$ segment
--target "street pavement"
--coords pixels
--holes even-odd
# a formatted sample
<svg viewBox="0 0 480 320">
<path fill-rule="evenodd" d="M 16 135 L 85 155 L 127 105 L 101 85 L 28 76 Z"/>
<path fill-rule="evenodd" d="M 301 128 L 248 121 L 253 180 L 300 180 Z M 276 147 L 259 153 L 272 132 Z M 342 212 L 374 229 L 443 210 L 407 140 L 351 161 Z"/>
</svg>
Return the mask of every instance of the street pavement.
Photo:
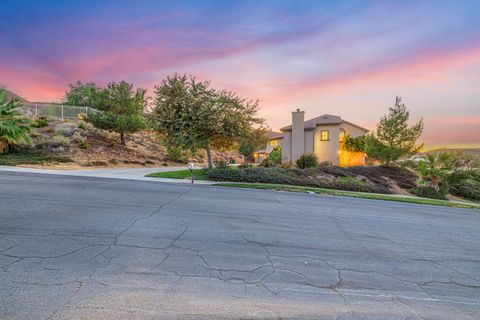
<svg viewBox="0 0 480 320">
<path fill-rule="evenodd" d="M 15 172 L 0 172 L 0 319 L 376 319 L 480 319 L 480 210 L 474 210 L 329 196 L 130 180 Z"/>
</svg>

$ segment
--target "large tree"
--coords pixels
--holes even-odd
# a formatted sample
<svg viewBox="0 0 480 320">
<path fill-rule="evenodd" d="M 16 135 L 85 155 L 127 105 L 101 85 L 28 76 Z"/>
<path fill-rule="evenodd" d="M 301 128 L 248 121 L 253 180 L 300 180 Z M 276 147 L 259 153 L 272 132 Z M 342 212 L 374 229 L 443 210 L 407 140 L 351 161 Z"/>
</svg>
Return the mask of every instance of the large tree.
<svg viewBox="0 0 480 320">
<path fill-rule="evenodd" d="M 232 147 L 234 143 L 250 134 L 254 126 L 263 124 L 264 120 L 257 116 L 258 103 L 243 99 L 231 92 L 225 90 L 221 91 L 210 88 L 209 82 L 201 82 L 190 76 L 174 74 L 176 75 L 170 76 L 155 88 L 155 107 L 151 115 L 151 121 L 155 129 L 165 135 L 167 142 L 194 151 L 199 148 L 204 148 L 207 153 L 209 169 L 213 167 L 211 148 L 222 149 Z"/>
<path fill-rule="evenodd" d="M 97 112 L 89 114 L 89 119 L 95 127 L 114 131 L 120 134 L 120 141 L 123 146 L 126 142 L 126 134 L 139 131 L 145 128 L 144 111 L 147 105 L 147 100 L 145 96 L 146 90 L 140 88 L 134 89 L 132 84 L 123 81 L 119 83 L 113 82 L 108 84 L 103 91 L 104 98 L 101 108 L 102 112 Z"/>
<path fill-rule="evenodd" d="M 417 145 L 417 139 L 421 136 L 423 129 L 423 120 L 421 119 L 416 123 L 410 126 L 408 123 L 410 112 L 402 101 L 400 97 L 396 97 L 395 105 L 389 108 L 389 113 L 381 118 L 377 126 L 376 132 L 367 135 L 365 141 L 365 150 L 367 155 L 372 158 L 378 160 L 384 164 L 389 165 L 418 152 L 423 146 L 423 144 Z"/>
<path fill-rule="evenodd" d="M 77 81 L 76 83 L 70 84 L 68 89 L 65 94 L 63 99 L 63 103 L 74 106 L 84 106 L 92 108 L 101 110 L 105 104 L 105 91 L 94 83 L 92 82 L 82 83 L 81 81 Z"/>
<path fill-rule="evenodd" d="M 0 87 L 0 154 L 18 145 L 31 143 L 30 142 L 29 132 L 31 131 L 30 122 L 28 119 L 19 114 L 16 110 L 19 106 L 18 100 L 16 98 L 12 99 L 7 98 L 7 91 Z"/>
</svg>

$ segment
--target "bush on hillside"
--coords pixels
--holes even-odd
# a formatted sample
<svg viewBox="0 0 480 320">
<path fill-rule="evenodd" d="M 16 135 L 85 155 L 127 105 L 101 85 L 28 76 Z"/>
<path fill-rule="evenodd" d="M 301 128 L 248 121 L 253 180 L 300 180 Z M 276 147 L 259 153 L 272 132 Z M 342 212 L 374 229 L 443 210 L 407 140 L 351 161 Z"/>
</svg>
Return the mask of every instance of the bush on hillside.
<svg viewBox="0 0 480 320">
<path fill-rule="evenodd" d="M 228 164 L 229 165 L 227 160 L 223 159 L 217 159 L 213 161 L 215 169 L 216 168 L 228 168 Z"/>
<path fill-rule="evenodd" d="M 209 180 L 255 183 L 286 184 L 293 185 L 314 187 L 335 189 L 352 191 L 373 192 L 389 193 L 388 189 L 379 189 L 372 185 L 368 181 L 353 177 L 335 177 L 333 178 L 324 176 L 320 177 L 316 176 L 313 171 L 308 173 L 301 169 L 266 168 L 262 167 L 232 170 L 219 168 L 208 171 L 207 175 Z"/>
<path fill-rule="evenodd" d="M 411 189 L 411 191 L 414 195 L 425 198 L 438 199 L 443 200 L 447 200 L 446 196 L 446 192 L 444 188 L 437 189 L 427 185 L 423 186 L 421 186 Z"/>
<path fill-rule="evenodd" d="M 268 168 L 272 168 L 277 166 L 278 165 L 269 159 L 271 158 L 266 158 L 258 165 L 261 167 Z"/>
<path fill-rule="evenodd" d="M 459 196 L 467 199 L 476 201 L 480 201 L 480 183 L 476 181 L 472 180 L 470 181 L 465 181 L 461 183 L 457 183 L 450 185 L 450 186 L 449 190 L 452 195 Z"/>
<path fill-rule="evenodd" d="M 301 169 L 310 168 L 314 167 L 318 165 L 318 160 L 315 154 L 305 154 L 301 156 L 300 157 L 300 158 L 296 160 L 296 166 Z"/>
</svg>

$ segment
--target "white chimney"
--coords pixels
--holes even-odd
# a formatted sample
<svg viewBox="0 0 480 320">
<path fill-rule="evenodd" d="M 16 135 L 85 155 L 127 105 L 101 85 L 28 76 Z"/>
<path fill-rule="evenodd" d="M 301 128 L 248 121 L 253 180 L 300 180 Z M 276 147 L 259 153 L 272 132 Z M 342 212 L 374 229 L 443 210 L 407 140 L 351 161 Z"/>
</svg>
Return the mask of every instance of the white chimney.
<svg viewBox="0 0 480 320">
<path fill-rule="evenodd" d="M 297 111 L 292 112 L 292 149 L 291 147 L 292 153 L 292 162 L 295 162 L 300 156 L 304 154 L 304 136 L 305 138 L 304 131 L 304 111 L 300 111 L 300 109 L 295 110 Z"/>
</svg>

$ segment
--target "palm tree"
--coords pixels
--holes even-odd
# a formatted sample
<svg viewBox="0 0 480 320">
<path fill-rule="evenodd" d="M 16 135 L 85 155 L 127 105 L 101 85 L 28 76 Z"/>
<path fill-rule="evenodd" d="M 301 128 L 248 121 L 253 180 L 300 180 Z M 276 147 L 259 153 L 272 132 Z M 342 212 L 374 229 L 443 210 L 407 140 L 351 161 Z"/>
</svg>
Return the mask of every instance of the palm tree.
<svg viewBox="0 0 480 320">
<path fill-rule="evenodd" d="M 10 150 L 16 145 L 25 144 L 29 144 L 31 141 L 28 134 L 31 130 L 30 121 L 26 118 L 20 115 L 16 110 L 19 105 L 17 99 L 7 99 L 7 91 L 0 87 L 0 153 Z"/>
</svg>

